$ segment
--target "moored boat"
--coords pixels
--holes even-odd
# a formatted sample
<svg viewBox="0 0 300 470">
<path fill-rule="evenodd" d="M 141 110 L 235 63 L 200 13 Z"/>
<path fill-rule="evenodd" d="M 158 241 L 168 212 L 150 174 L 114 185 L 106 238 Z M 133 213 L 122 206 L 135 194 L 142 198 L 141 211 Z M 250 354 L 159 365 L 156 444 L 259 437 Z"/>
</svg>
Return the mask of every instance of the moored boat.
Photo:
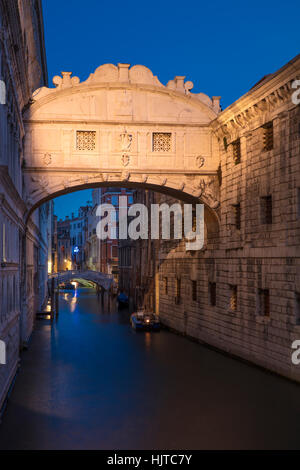
<svg viewBox="0 0 300 470">
<path fill-rule="evenodd" d="M 126 294 L 125 295 L 122 291 L 118 296 L 117 299 L 118 303 L 118 307 L 119 309 L 128 308 L 129 306 L 129 299 Z"/>
<path fill-rule="evenodd" d="M 151 312 L 150 312 L 139 311 L 132 314 L 130 319 L 132 328 L 143 331 L 151 330 L 156 331 L 160 330 L 161 325 L 158 316 Z"/>
</svg>

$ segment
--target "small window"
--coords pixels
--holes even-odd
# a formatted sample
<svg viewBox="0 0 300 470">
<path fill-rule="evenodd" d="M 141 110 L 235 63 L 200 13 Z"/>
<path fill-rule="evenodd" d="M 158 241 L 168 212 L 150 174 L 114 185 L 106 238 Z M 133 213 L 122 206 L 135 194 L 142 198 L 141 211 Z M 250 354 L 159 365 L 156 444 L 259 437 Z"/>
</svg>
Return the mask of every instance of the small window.
<svg viewBox="0 0 300 470">
<path fill-rule="evenodd" d="M 237 230 L 240 230 L 241 228 L 241 208 L 240 203 L 233 205 L 234 217 L 234 223 Z"/>
<path fill-rule="evenodd" d="M 209 289 L 210 305 L 212 306 L 216 306 L 216 283 L 214 282 L 210 282 L 209 285 Z"/>
<path fill-rule="evenodd" d="M 232 142 L 233 154 L 233 160 L 235 164 L 239 164 L 241 160 L 241 150 L 240 139 L 235 140 L 237 141 Z"/>
<path fill-rule="evenodd" d="M 295 319 L 296 325 L 300 325 L 300 294 L 299 292 L 295 292 Z"/>
<path fill-rule="evenodd" d="M 197 301 L 197 281 L 192 281 L 192 299 L 193 301 Z"/>
<path fill-rule="evenodd" d="M 258 294 L 258 303 L 259 301 L 258 310 L 258 314 L 262 316 L 269 316 L 270 314 L 270 307 L 269 290 L 267 289 L 259 289 Z"/>
<path fill-rule="evenodd" d="M 164 294 L 167 295 L 168 295 L 168 279 L 166 276 L 164 279 Z"/>
<path fill-rule="evenodd" d="M 263 129 L 263 151 L 268 151 L 273 149 L 273 122 L 269 122 L 262 127 Z"/>
<path fill-rule="evenodd" d="M 236 311 L 237 309 L 237 286 L 235 285 L 230 285 L 230 307 L 231 311 Z"/>
<path fill-rule="evenodd" d="M 76 134 L 76 149 L 82 151 L 90 151 L 95 150 L 96 146 L 96 132 L 94 131 L 77 131 Z"/>
<path fill-rule="evenodd" d="M 261 220 L 263 224 L 272 224 L 272 196 L 270 195 L 266 196 L 261 198 Z"/>
<path fill-rule="evenodd" d="M 176 289 L 175 304 L 179 304 L 181 299 L 181 280 L 182 279 L 178 278 L 176 280 Z"/>
<path fill-rule="evenodd" d="M 153 133 L 153 152 L 171 152 L 171 133 Z"/>
</svg>

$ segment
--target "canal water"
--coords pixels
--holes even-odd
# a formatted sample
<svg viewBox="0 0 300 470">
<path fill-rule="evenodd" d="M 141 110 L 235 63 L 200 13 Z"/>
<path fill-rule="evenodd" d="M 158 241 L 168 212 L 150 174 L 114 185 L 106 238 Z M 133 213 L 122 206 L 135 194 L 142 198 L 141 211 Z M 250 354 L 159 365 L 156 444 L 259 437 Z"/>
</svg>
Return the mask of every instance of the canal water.
<svg viewBox="0 0 300 470">
<path fill-rule="evenodd" d="M 92 288 L 60 293 L 60 314 L 57 322 L 52 325 L 48 320 L 38 321 L 29 349 L 22 354 L 22 366 L 0 428 L 0 449 L 249 449 L 253 448 L 270 449 L 300 448 L 300 386 L 225 356 L 168 331 L 140 333 L 130 329 L 129 312 L 113 309 L 110 313 L 102 310 L 101 300 Z"/>
</svg>

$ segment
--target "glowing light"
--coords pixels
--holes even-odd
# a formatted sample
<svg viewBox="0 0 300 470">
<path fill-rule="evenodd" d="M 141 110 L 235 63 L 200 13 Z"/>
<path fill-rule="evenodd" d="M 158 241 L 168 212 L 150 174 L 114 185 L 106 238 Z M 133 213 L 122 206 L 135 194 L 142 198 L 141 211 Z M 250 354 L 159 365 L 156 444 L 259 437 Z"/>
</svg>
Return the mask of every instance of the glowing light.
<svg viewBox="0 0 300 470">
<path fill-rule="evenodd" d="M 51 274 L 52 272 L 52 263 L 50 260 L 48 263 L 48 274 Z"/>
</svg>

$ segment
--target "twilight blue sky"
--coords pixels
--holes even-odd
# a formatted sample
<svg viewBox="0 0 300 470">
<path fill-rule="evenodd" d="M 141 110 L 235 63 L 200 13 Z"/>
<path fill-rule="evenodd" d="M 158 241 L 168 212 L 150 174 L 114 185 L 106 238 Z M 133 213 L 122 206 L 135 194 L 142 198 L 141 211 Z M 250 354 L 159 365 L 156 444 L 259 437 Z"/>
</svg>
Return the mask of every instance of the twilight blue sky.
<svg viewBox="0 0 300 470">
<path fill-rule="evenodd" d="M 126 1 L 116 0 L 112 2 L 99 0 L 43 0 L 46 47 L 49 75 L 49 83 L 52 87 L 52 77 L 63 71 L 71 71 L 83 81 L 101 64 L 124 62 L 132 64 L 142 64 L 150 68 L 164 85 L 176 75 L 183 75 L 194 82 L 194 91 L 223 97 L 221 102 L 223 109 L 249 90 L 262 76 L 275 71 L 299 53 L 299 26 L 300 4 L 294 0 L 252 1 L 203 1 L 191 0 L 186 3 L 174 0 Z M 56 201 L 56 212 L 61 216 L 76 211 L 76 207 L 90 199 L 89 192 L 79 192 Z"/>
</svg>

